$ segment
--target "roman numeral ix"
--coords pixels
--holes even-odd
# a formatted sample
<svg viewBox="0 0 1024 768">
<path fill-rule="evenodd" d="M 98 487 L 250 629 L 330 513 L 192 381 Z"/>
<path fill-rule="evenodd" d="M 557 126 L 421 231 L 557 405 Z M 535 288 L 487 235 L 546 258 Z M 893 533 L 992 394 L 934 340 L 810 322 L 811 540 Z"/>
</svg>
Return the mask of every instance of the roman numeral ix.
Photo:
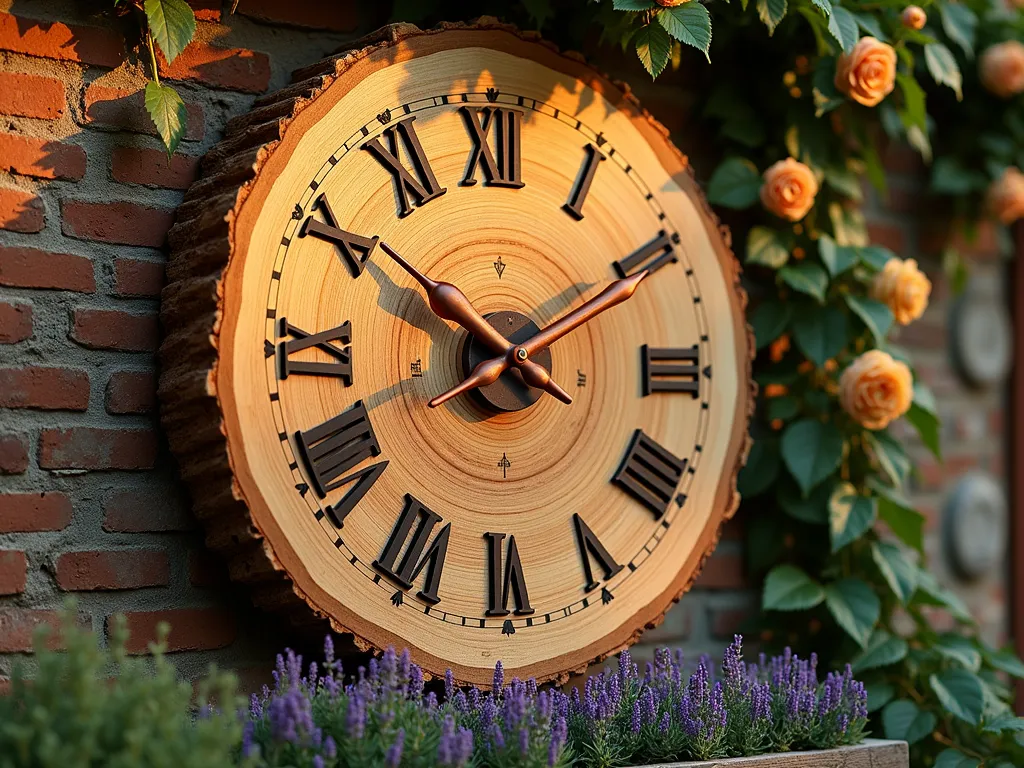
<svg viewBox="0 0 1024 768">
<path fill-rule="evenodd" d="M 617 563 L 579 514 L 574 513 L 573 521 L 579 553 L 582 561 L 586 580 L 584 591 L 589 592 L 597 588 L 600 584 L 594 577 L 591 561 L 591 556 L 595 559 L 603 572 L 605 581 L 610 579 L 622 570 L 623 566 Z"/>
<path fill-rule="evenodd" d="M 460 108 L 474 145 L 462 185 L 469 186 L 476 184 L 475 172 L 478 164 L 482 166 L 486 185 L 516 188 L 525 186 L 521 179 L 521 129 L 522 111 L 501 107 L 474 107 L 464 106 Z M 497 155 L 496 159 L 488 141 L 488 132 L 493 124 L 495 128 Z"/>
<path fill-rule="evenodd" d="M 434 527 L 443 519 L 409 494 L 405 494 L 404 508 L 394 527 L 378 559 L 373 562 L 373 567 L 398 585 L 403 590 L 409 590 L 420 573 L 426 568 L 424 587 L 418 593 L 418 597 L 432 605 L 439 603 L 438 589 L 443 569 L 450 536 L 451 523 L 445 524 L 431 542 L 430 537 Z M 399 556 L 408 539 L 415 523 L 416 527 L 405 553 L 399 562 Z M 391 599 L 397 605 L 401 605 L 401 593 Z"/>
<path fill-rule="evenodd" d="M 643 395 L 648 396 L 653 392 L 688 392 L 696 399 L 699 395 L 699 347 L 696 345 L 684 348 L 653 348 L 643 344 L 641 351 Z"/>
<path fill-rule="evenodd" d="M 514 535 L 509 537 L 504 569 L 502 571 L 502 543 L 506 535 L 502 533 L 486 532 L 484 536 L 488 543 L 488 566 L 489 570 L 487 616 L 505 616 L 509 614 L 507 607 L 510 594 L 514 599 L 516 615 L 527 615 L 535 612 L 530 604 L 527 587 Z"/>
<path fill-rule="evenodd" d="M 582 208 L 588 194 L 599 164 L 607 158 L 592 144 L 588 144 L 586 148 L 587 156 L 583 164 L 579 178 L 569 199 L 563 206 L 564 210 L 577 220 L 582 220 L 584 216 Z"/>
<path fill-rule="evenodd" d="M 296 438 L 301 455 L 318 496 L 323 499 L 327 493 L 356 479 L 362 480 L 358 474 L 338 479 L 365 459 L 378 456 L 381 451 L 366 410 L 361 400 L 357 401 L 350 409 L 305 432 L 296 432 Z M 367 491 L 370 485 L 358 485 L 349 493 L 354 493 L 362 488 L 359 498 Z"/>
<path fill-rule="evenodd" d="M 648 508 L 658 520 L 662 517 L 688 464 L 688 460 L 680 459 L 654 441 L 639 428 L 633 435 L 626 455 L 620 467 L 611 480 L 618 485 Z"/>
<path fill-rule="evenodd" d="M 668 236 L 666 232 L 660 231 L 659 236 L 624 259 L 613 262 L 613 268 L 620 278 L 625 278 L 644 269 L 654 272 L 670 263 L 675 263 L 678 259 L 673 248 L 673 239 Z"/>
<path fill-rule="evenodd" d="M 369 151 L 393 177 L 395 190 L 398 198 L 399 216 L 404 217 L 412 213 L 413 209 L 409 199 L 411 193 L 418 207 L 444 194 L 448 190 L 440 187 L 427 159 L 414 126 L 415 116 L 411 116 L 383 130 L 383 135 L 388 144 L 387 148 L 376 137 L 364 143 L 362 149 Z M 400 140 L 411 160 L 415 175 L 399 160 L 399 146 Z"/>
<path fill-rule="evenodd" d="M 347 321 L 338 327 L 315 334 L 311 334 L 289 323 L 285 317 L 280 319 L 280 337 L 294 337 L 281 341 L 278 346 L 278 368 L 279 378 L 283 380 L 294 374 L 337 377 L 343 380 L 345 387 L 352 384 L 351 346 L 339 347 L 331 342 L 339 342 L 348 345 L 352 338 L 351 324 Z M 318 362 L 291 360 L 291 355 L 310 348 L 315 348 L 333 358 L 335 362 Z"/>
<path fill-rule="evenodd" d="M 338 227 L 336 218 L 325 195 L 319 195 L 315 204 L 322 212 L 326 223 L 321 222 L 311 215 L 306 218 L 299 232 L 299 237 L 312 236 L 332 243 L 338 247 L 340 255 L 347 264 L 354 279 L 362 274 L 365 263 L 371 256 L 379 240 L 377 236 L 370 238 L 346 231 Z"/>
</svg>

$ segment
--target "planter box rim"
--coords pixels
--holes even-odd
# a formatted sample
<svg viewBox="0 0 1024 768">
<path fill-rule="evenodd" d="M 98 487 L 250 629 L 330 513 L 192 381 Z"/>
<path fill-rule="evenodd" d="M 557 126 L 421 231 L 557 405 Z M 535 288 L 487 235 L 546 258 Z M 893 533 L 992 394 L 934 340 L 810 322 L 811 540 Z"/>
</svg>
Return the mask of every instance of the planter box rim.
<svg viewBox="0 0 1024 768">
<path fill-rule="evenodd" d="M 909 749 L 906 742 L 874 739 L 866 739 L 859 744 L 828 750 L 776 753 L 754 756 L 705 761 L 665 763 L 638 767 L 643 768 L 873 768 L 907 768 L 909 764 Z"/>
</svg>

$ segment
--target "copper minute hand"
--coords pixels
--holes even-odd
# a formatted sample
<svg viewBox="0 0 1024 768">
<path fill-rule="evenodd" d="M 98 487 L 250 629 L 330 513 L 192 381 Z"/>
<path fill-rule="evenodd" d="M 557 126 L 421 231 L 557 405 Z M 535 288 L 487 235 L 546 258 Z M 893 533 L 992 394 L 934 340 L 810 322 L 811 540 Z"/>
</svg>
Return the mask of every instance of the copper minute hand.
<svg viewBox="0 0 1024 768">
<path fill-rule="evenodd" d="M 457 323 L 496 353 L 508 355 L 514 346 L 486 321 L 476 310 L 460 289 L 450 283 L 434 281 L 418 270 L 386 243 L 380 242 L 381 248 L 422 285 L 427 294 L 429 306 L 437 316 Z M 549 372 L 542 366 L 532 361 L 520 368 L 524 379 L 530 386 L 545 390 L 564 403 L 571 403 L 572 399 L 550 376 Z M 506 366 L 494 374 L 489 383 L 495 381 L 508 366 Z M 432 399 L 431 408 L 439 405 L 445 400 L 435 403 Z"/>
<path fill-rule="evenodd" d="M 523 343 L 508 350 L 499 356 L 481 362 L 462 383 L 431 400 L 429 404 L 434 407 L 461 393 L 492 383 L 506 370 L 514 365 L 524 369 L 531 364 L 530 355 L 535 354 L 603 312 L 625 301 L 632 296 L 641 281 L 648 276 L 649 272 L 645 270 L 628 278 L 615 281 L 595 297 L 545 328 Z"/>
</svg>

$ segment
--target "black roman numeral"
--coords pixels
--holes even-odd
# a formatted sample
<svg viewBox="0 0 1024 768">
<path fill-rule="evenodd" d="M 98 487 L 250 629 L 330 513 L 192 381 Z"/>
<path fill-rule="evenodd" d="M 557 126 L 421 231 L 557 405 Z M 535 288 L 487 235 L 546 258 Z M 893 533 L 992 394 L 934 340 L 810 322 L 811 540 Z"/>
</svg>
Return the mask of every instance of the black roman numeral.
<svg viewBox="0 0 1024 768">
<path fill-rule="evenodd" d="M 510 595 L 514 598 L 516 616 L 535 613 L 530 604 L 527 587 L 514 535 L 509 537 L 504 572 L 502 570 L 502 542 L 506 535 L 502 533 L 486 532 L 483 537 L 488 540 L 489 568 L 489 582 L 487 616 L 505 616 L 509 614 L 507 608 Z"/>
<path fill-rule="evenodd" d="M 699 347 L 696 345 L 684 348 L 652 348 L 644 344 L 641 349 L 643 386 L 643 395 L 647 396 L 653 392 L 688 392 L 696 399 L 699 395 Z"/>
<path fill-rule="evenodd" d="M 352 384 L 351 346 L 339 347 L 331 343 L 337 341 L 347 345 L 352 341 L 351 323 L 347 321 L 338 327 L 316 334 L 311 334 L 289 323 L 285 317 L 280 319 L 280 337 L 294 337 L 281 341 L 278 346 L 278 367 L 279 377 L 282 381 L 292 374 L 339 377 L 347 387 Z M 315 348 L 333 358 L 336 362 L 318 362 L 291 360 L 291 355 L 310 348 Z"/>
<path fill-rule="evenodd" d="M 351 481 L 356 476 L 337 479 L 367 458 L 378 456 L 381 451 L 366 410 L 361 400 L 357 401 L 350 409 L 318 426 L 304 432 L 297 432 L 296 437 L 302 457 L 319 497 L 323 498 L 331 491 Z"/>
<path fill-rule="evenodd" d="M 597 588 L 600 584 L 594 577 L 591 562 L 591 555 L 602 569 L 606 581 L 621 571 L 623 566 L 617 563 L 586 523 L 582 519 L 579 514 L 574 513 L 573 520 L 578 548 L 583 565 L 587 583 L 584 587 L 585 592 L 589 592 Z"/>
<path fill-rule="evenodd" d="M 311 215 L 306 218 L 299 232 L 300 238 L 310 235 L 335 244 L 338 248 L 341 256 L 348 266 L 353 277 L 358 277 L 362 274 L 365 262 L 369 259 L 379 240 L 377 236 L 369 238 L 340 229 L 337 225 L 337 220 L 331 209 L 326 196 L 322 194 L 316 200 L 315 207 L 319 207 L 327 223 L 321 222 Z"/>
<path fill-rule="evenodd" d="M 612 480 L 642 503 L 659 519 L 663 516 L 688 463 L 687 459 L 679 459 L 648 436 L 639 428 L 633 435 L 626 456 Z"/>
<path fill-rule="evenodd" d="M 340 503 L 328 506 L 323 510 L 334 526 L 339 529 L 343 527 L 345 519 L 366 494 L 388 466 L 389 461 L 383 461 L 369 466 L 337 481 L 330 487 L 335 488 L 355 482 L 354 486 L 345 494 Z"/>
<path fill-rule="evenodd" d="M 653 273 L 667 264 L 676 262 L 678 258 L 674 252 L 673 245 L 673 239 L 668 236 L 666 232 L 661 231 L 658 237 L 639 249 L 627 258 L 613 262 L 613 268 L 620 278 L 624 278 L 645 269 Z"/>
<path fill-rule="evenodd" d="M 584 218 L 582 207 L 586 199 L 598 167 L 601 162 L 606 160 L 606 156 L 599 151 L 592 143 L 586 146 L 587 156 L 584 162 L 579 176 L 569 200 L 563 205 L 563 209 L 575 219 L 580 220 Z"/>
<path fill-rule="evenodd" d="M 478 164 L 482 166 L 486 185 L 515 188 L 526 186 L 521 178 L 521 129 L 522 111 L 501 107 L 474 107 L 464 106 L 460 108 L 474 144 L 462 185 L 469 186 L 476 184 L 475 172 Z M 490 127 L 495 125 L 497 160 L 487 139 Z"/>
<path fill-rule="evenodd" d="M 383 135 L 389 144 L 387 149 L 376 137 L 364 143 L 361 148 L 370 152 L 393 177 L 399 205 L 399 216 L 404 217 L 412 213 L 413 209 L 408 198 L 411 192 L 418 207 L 444 194 L 448 190 L 440 187 L 427 159 L 413 124 L 416 119 L 413 115 L 383 130 Z M 399 138 L 411 160 L 415 172 L 415 176 L 399 159 Z"/>
<path fill-rule="evenodd" d="M 432 529 L 443 519 L 409 494 L 405 494 L 404 508 L 389 537 L 379 558 L 373 562 L 373 567 L 392 580 L 404 590 L 410 589 L 420 572 L 427 568 L 423 589 L 417 594 L 421 599 L 433 605 L 439 602 L 438 589 L 444 565 L 450 534 L 451 523 L 446 524 L 430 542 Z M 399 556 L 408 539 L 414 524 L 418 524 L 404 555 L 399 563 Z"/>
</svg>

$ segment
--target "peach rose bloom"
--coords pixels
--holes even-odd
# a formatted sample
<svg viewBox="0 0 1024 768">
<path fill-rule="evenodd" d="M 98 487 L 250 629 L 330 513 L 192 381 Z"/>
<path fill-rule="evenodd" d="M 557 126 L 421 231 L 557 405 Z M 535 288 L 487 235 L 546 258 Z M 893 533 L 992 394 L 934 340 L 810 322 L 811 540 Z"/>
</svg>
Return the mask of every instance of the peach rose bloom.
<svg viewBox="0 0 1024 768">
<path fill-rule="evenodd" d="M 656 4 L 666 7 L 673 7 L 678 6 L 690 1 L 692 0 L 656 0 Z"/>
<path fill-rule="evenodd" d="M 895 50 L 889 45 L 869 36 L 860 39 L 849 54 L 841 54 L 838 60 L 834 83 L 837 89 L 853 100 L 865 106 L 872 107 L 878 104 L 894 89 L 896 72 L 897 58 Z"/>
<path fill-rule="evenodd" d="M 763 206 L 772 213 L 790 221 L 800 221 L 812 207 L 819 187 L 818 182 L 812 170 L 806 165 L 792 158 L 787 158 L 772 165 L 764 173 L 760 196 Z"/>
<path fill-rule="evenodd" d="M 906 325 L 920 317 L 926 309 L 931 289 L 931 283 L 924 273 L 920 271 L 915 260 L 911 259 L 904 261 L 899 258 L 890 258 L 881 272 L 875 277 L 872 288 L 872 293 L 874 297 L 889 307 L 893 314 L 897 323 Z"/>
<path fill-rule="evenodd" d="M 992 93 L 1001 98 L 1006 99 L 1024 91 L 1024 44 L 1016 40 L 1009 40 L 989 47 L 982 55 L 979 64 L 979 75 L 983 86 Z"/>
<path fill-rule="evenodd" d="M 990 185 L 987 195 L 988 210 L 1004 224 L 1009 225 L 1024 217 L 1024 173 L 1014 167 L 1008 167 L 1000 178 Z"/>
<path fill-rule="evenodd" d="M 919 6 L 913 5 L 905 8 L 901 16 L 901 20 L 904 27 L 914 30 L 919 30 L 923 29 L 927 21 L 927 16 L 925 11 Z"/>
<path fill-rule="evenodd" d="M 882 429 L 909 410 L 913 397 L 913 383 L 910 370 L 905 363 L 895 360 L 886 352 L 875 349 L 863 353 L 842 373 L 839 383 L 839 399 L 844 410 L 865 428 L 872 430 Z"/>
</svg>

